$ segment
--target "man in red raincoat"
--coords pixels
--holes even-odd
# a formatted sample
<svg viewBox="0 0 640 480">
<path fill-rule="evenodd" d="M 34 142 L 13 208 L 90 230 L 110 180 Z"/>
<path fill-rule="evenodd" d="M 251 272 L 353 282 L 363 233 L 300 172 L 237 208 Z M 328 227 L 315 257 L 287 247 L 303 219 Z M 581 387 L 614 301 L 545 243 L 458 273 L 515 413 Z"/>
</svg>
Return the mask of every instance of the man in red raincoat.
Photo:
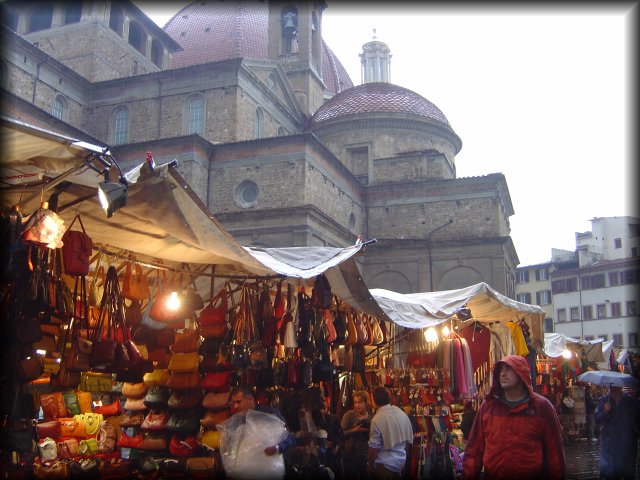
<svg viewBox="0 0 640 480">
<path fill-rule="evenodd" d="M 471 430 L 464 453 L 462 479 L 478 479 L 484 466 L 484 480 L 505 479 L 564 479 L 566 475 L 565 457 L 560 423 L 554 406 L 544 397 L 533 391 L 529 367 L 525 358 L 517 355 L 510 355 L 497 362 L 493 372 L 493 383 L 488 395 L 478 411 Z"/>
</svg>

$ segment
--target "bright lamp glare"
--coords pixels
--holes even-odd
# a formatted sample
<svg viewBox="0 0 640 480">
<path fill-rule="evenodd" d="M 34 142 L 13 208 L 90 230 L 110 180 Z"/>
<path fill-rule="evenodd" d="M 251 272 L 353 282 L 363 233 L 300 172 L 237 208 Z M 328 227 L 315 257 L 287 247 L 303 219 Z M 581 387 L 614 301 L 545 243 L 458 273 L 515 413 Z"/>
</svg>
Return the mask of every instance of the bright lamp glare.
<svg viewBox="0 0 640 480">
<path fill-rule="evenodd" d="M 173 291 L 167 300 L 166 304 L 169 309 L 175 311 L 179 309 L 180 305 L 180 300 L 178 297 L 177 292 Z"/>
<path fill-rule="evenodd" d="M 571 357 L 571 353 L 568 349 L 564 349 L 562 353 L 563 358 L 568 359 L 572 358 Z"/>
<path fill-rule="evenodd" d="M 108 218 L 112 217 L 115 212 L 126 205 L 127 199 L 127 187 L 124 183 L 103 182 L 98 183 L 98 195 L 100 203 Z"/>
<path fill-rule="evenodd" d="M 42 349 L 37 349 L 36 352 L 36 354 L 42 356 L 46 355 L 46 350 Z"/>
<path fill-rule="evenodd" d="M 438 338 L 436 330 L 434 327 L 430 327 L 424 332 L 425 340 L 428 342 L 433 342 L 437 340 Z"/>
<path fill-rule="evenodd" d="M 449 330 L 448 326 L 444 326 L 442 330 L 442 333 L 444 337 L 447 337 L 450 333 L 450 328 Z"/>
</svg>

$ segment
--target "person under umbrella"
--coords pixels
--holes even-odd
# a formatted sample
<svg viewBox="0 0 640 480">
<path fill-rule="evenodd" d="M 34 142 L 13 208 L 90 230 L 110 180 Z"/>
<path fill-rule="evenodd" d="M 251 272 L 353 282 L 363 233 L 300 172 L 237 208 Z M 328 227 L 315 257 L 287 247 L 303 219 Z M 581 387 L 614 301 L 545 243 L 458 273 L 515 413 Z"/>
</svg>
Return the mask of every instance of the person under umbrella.
<svg viewBox="0 0 640 480">
<path fill-rule="evenodd" d="M 608 394 L 601 397 L 598 401 L 594 414 L 595 421 L 600 427 L 600 461 L 599 466 L 601 479 L 635 479 L 636 459 L 638 451 L 638 435 L 640 416 L 638 410 L 638 403 L 631 395 L 624 393 L 622 387 L 611 385 Z"/>
</svg>

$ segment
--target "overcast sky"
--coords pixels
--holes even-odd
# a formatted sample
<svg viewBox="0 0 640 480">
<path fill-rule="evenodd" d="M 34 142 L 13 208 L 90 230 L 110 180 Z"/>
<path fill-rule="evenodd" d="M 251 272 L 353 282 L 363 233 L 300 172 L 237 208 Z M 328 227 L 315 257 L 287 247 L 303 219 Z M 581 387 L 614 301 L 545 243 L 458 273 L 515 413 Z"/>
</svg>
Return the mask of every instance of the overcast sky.
<svg viewBox="0 0 640 480">
<path fill-rule="evenodd" d="M 510 218 L 511 234 L 522 266 L 549 261 L 552 248 L 575 250 L 575 232 L 589 231 L 591 217 L 638 215 L 635 166 L 631 142 L 633 96 L 631 59 L 638 54 L 630 36 L 634 3 L 594 4 L 549 4 L 490 5 L 395 3 L 376 3 L 365 8 L 356 4 L 329 1 L 323 16 L 323 37 L 350 75 L 355 86 L 361 83 L 359 54 L 363 44 L 371 40 L 375 27 L 377 39 L 387 43 L 391 50 L 391 82 L 419 93 L 441 109 L 464 144 L 456 159 L 458 178 L 501 172 L 506 178 L 515 214 Z M 188 2 L 150 3 L 140 1 L 134 2 L 161 27 Z"/>
</svg>

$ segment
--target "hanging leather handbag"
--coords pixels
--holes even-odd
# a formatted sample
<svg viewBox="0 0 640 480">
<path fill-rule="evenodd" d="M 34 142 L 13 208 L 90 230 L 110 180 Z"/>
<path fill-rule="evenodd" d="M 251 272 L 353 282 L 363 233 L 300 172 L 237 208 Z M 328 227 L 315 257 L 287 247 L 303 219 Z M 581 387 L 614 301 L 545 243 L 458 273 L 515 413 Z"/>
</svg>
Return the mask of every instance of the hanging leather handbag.
<svg viewBox="0 0 640 480">
<path fill-rule="evenodd" d="M 148 390 L 148 386 L 145 382 L 135 383 L 123 382 L 122 395 L 128 398 L 141 398 L 145 396 Z"/>
<path fill-rule="evenodd" d="M 143 380 L 144 382 L 149 388 L 157 386 L 166 386 L 170 376 L 170 373 L 168 369 L 156 369 L 151 372 L 144 375 Z"/>
<path fill-rule="evenodd" d="M 98 444 L 96 438 L 87 438 L 79 442 L 79 453 L 86 456 L 96 454 L 98 451 Z"/>
<path fill-rule="evenodd" d="M 99 432 L 101 423 L 103 422 L 103 415 L 98 413 L 84 413 L 73 417 L 78 422 L 82 421 L 84 425 L 85 433 L 88 435 L 95 435 Z"/>
<path fill-rule="evenodd" d="M 173 353 L 170 359 L 168 369 L 172 372 L 183 373 L 198 372 L 199 368 L 200 358 L 197 350 L 189 353 Z"/>
<path fill-rule="evenodd" d="M 346 313 L 347 331 L 347 335 L 345 341 L 345 346 L 352 346 L 358 343 L 358 330 L 355 319 L 354 312 L 350 311 Z"/>
<path fill-rule="evenodd" d="M 143 308 L 139 300 L 132 300 L 130 304 L 125 304 L 125 317 L 126 325 L 132 328 L 140 326 L 142 322 L 142 314 Z"/>
<path fill-rule="evenodd" d="M 202 406 L 208 410 L 215 411 L 221 410 L 225 410 L 229 408 L 230 395 L 230 391 L 226 391 L 224 392 L 208 392 L 202 400 Z"/>
<path fill-rule="evenodd" d="M 175 372 L 171 372 L 170 376 L 167 382 L 167 387 L 174 389 L 191 389 L 198 388 L 200 381 L 200 376 L 198 372 L 181 373 Z"/>
<path fill-rule="evenodd" d="M 58 455 L 57 450 L 57 445 L 56 441 L 49 437 L 46 437 L 39 440 L 37 445 L 40 457 L 43 462 L 47 462 L 56 460 Z"/>
<path fill-rule="evenodd" d="M 104 416 L 112 416 L 121 414 L 122 410 L 120 401 L 120 397 L 116 397 L 115 401 L 109 404 L 104 404 L 100 406 L 94 408 L 94 412 L 100 414 Z"/>
<path fill-rule="evenodd" d="M 83 438 L 87 436 L 84 424 L 84 422 L 75 420 L 75 416 L 74 418 L 64 418 L 58 419 L 61 427 L 61 431 L 60 436 L 65 437 L 70 437 Z"/>
<path fill-rule="evenodd" d="M 166 423 L 166 429 L 171 432 L 183 436 L 197 434 L 200 428 L 200 417 L 198 412 L 194 410 L 182 410 L 173 412 Z"/>
<path fill-rule="evenodd" d="M 67 368 L 65 364 L 61 364 L 58 372 L 51 374 L 49 385 L 54 389 L 63 390 L 61 389 L 77 388 L 81 380 L 81 371 L 72 371 Z"/>
<path fill-rule="evenodd" d="M 36 427 L 38 438 L 44 438 L 48 437 L 57 438 L 61 436 L 61 424 L 56 420 L 46 420 L 36 424 Z"/>
<path fill-rule="evenodd" d="M 144 414 L 140 413 L 130 412 L 125 411 L 120 417 L 120 426 L 124 428 L 135 427 L 140 427 L 144 419 Z"/>
<path fill-rule="evenodd" d="M 148 360 L 151 361 L 156 369 L 166 369 L 168 366 L 170 358 L 170 354 L 166 350 L 165 348 L 156 348 L 148 352 Z"/>
<path fill-rule="evenodd" d="M 78 454 L 79 446 L 78 440 L 75 438 L 70 438 L 57 442 L 57 450 L 58 458 L 63 459 L 68 458 L 72 458 Z"/>
<path fill-rule="evenodd" d="M 110 453 L 114 451 L 116 447 L 117 440 L 117 436 L 116 427 L 112 424 L 106 421 L 101 421 L 100 428 L 96 437 L 98 444 L 98 451 L 101 453 Z"/>
<path fill-rule="evenodd" d="M 228 306 L 227 289 L 227 283 L 221 289 L 209 302 L 199 314 L 199 323 L 201 327 L 215 325 L 225 325 Z"/>
<path fill-rule="evenodd" d="M 199 389 L 192 390 L 173 390 L 167 404 L 168 408 L 179 410 L 186 410 L 198 408 L 202 401 L 202 395 Z"/>
<path fill-rule="evenodd" d="M 204 415 L 202 419 L 200 419 L 200 424 L 205 428 L 214 428 L 217 424 L 221 423 L 230 418 L 231 414 L 229 409 L 215 411 L 211 410 L 207 410 Z"/>
<path fill-rule="evenodd" d="M 200 333 L 195 329 L 187 329 L 180 331 L 175 332 L 175 339 L 173 344 L 170 348 L 171 352 L 175 354 L 178 353 L 184 353 L 197 352 L 200 344 Z"/>
<path fill-rule="evenodd" d="M 255 343 L 249 347 L 249 357 L 250 365 L 255 367 L 257 366 L 259 367 L 266 366 L 268 359 L 267 353 L 267 349 L 259 343 Z"/>
<path fill-rule="evenodd" d="M 169 415 L 168 412 L 164 411 L 157 412 L 151 411 L 145 417 L 141 425 L 142 430 L 159 431 L 167 429 L 167 423 L 169 419 Z"/>
<path fill-rule="evenodd" d="M 128 435 L 127 433 L 123 431 L 117 441 L 117 446 L 121 448 L 141 448 L 144 438 L 143 434 L 141 433 L 137 435 L 133 436 Z"/>
<path fill-rule="evenodd" d="M 144 403 L 147 408 L 154 409 L 162 409 L 167 407 L 168 400 L 170 395 L 169 391 L 166 387 L 154 386 L 149 389 L 144 398 Z"/>
<path fill-rule="evenodd" d="M 138 399 L 131 398 L 127 398 L 127 399 L 124 405 L 124 409 L 128 411 L 135 412 L 145 411 L 148 409 L 144 403 L 144 398 L 136 398 Z"/>
<path fill-rule="evenodd" d="M 62 393 L 60 391 L 47 394 L 42 394 L 40 397 L 40 402 L 43 412 L 44 419 L 62 418 L 67 417 L 67 410 Z"/>
<path fill-rule="evenodd" d="M 168 444 L 166 436 L 162 435 L 144 434 L 143 442 L 139 448 L 143 450 L 152 451 L 159 451 L 168 449 Z"/>
<path fill-rule="evenodd" d="M 221 324 L 203 325 L 200 328 L 200 333 L 203 338 L 207 339 L 224 338 L 228 330 L 225 322 Z"/>
<path fill-rule="evenodd" d="M 79 276 L 83 276 L 87 275 L 89 271 L 90 259 L 92 254 L 93 246 L 91 238 L 87 234 L 79 214 L 77 214 L 62 237 L 63 245 L 61 249 L 65 272 L 70 275 Z M 77 219 L 83 231 L 72 231 L 71 228 Z"/>
<path fill-rule="evenodd" d="M 151 295 L 147 279 L 143 272 L 142 267 L 137 263 L 127 262 L 122 280 L 122 294 L 124 298 L 135 301 L 143 301 L 148 299 Z"/>
<path fill-rule="evenodd" d="M 231 376 L 231 372 L 227 370 L 207 373 L 200 378 L 200 388 L 207 391 L 216 392 L 225 392 L 229 390 Z"/>
<path fill-rule="evenodd" d="M 191 435 L 181 439 L 178 435 L 174 434 L 171 439 L 169 443 L 169 453 L 174 457 L 189 457 L 193 455 L 197 450 L 197 444 L 195 436 Z"/>
<path fill-rule="evenodd" d="M 81 372 L 80 383 L 79 387 L 81 390 L 89 392 L 102 393 L 110 392 L 113 384 L 113 378 L 111 374 L 89 371 L 87 372 Z"/>
</svg>

